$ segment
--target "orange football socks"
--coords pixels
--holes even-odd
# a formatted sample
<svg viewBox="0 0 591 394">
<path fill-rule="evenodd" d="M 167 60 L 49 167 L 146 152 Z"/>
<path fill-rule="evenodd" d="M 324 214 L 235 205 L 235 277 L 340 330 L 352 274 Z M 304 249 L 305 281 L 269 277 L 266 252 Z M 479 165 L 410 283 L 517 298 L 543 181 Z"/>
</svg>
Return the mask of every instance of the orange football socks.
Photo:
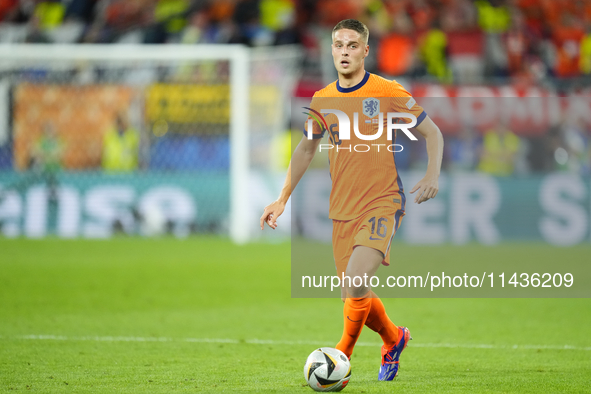
<svg viewBox="0 0 591 394">
<path fill-rule="evenodd" d="M 371 302 L 371 307 L 365 323 L 370 329 L 378 333 L 381 337 L 386 347 L 389 348 L 395 345 L 398 341 L 398 327 L 391 321 L 386 313 L 383 303 L 377 295 L 371 291 L 368 296 Z"/>
<path fill-rule="evenodd" d="M 351 356 L 353 349 L 365 323 L 371 308 L 372 300 L 369 298 L 370 292 L 365 297 L 359 298 L 346 298 L 344 308 L 344 328 L 342 338 L 336 346 L 336 348 L 344 353 L 349 357 Z"/>
</svg>

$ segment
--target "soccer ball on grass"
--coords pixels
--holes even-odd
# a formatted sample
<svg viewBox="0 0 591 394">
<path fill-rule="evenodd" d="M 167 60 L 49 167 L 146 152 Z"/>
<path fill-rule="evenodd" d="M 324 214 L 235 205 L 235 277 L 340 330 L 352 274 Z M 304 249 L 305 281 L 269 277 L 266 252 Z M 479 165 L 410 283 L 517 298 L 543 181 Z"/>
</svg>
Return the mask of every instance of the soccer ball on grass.
<svg viewBox="0 0 591 394">
<path fill-rule="evenodd" d="M 313 390 L 323 392 L 336 391 L 340 391 L 345 388 L 349 381 L 351 374 L 351 366 L 350 362 L 345 354 L 338 349 L 324 347 L 314 350 L 309 356 L 304 367 L 304 376 L 309 385 Z"/>
</svg>

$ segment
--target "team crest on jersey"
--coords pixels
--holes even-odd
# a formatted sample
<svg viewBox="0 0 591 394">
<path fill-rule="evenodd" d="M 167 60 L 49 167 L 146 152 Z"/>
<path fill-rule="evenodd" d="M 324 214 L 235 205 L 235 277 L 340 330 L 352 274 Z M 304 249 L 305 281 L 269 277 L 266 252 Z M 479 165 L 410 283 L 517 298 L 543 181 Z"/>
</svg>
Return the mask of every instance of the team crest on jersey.
<svg viewBox="0 0 591 394">
<path fill-rule="evenodd" d="M 368 98 L 364 100 L 363 99 L 362 105 L 363 103 L 363 114 L 371 118 L 379 114 L 380 110 L 380 101 L 374 98 Z"/>
</svg>

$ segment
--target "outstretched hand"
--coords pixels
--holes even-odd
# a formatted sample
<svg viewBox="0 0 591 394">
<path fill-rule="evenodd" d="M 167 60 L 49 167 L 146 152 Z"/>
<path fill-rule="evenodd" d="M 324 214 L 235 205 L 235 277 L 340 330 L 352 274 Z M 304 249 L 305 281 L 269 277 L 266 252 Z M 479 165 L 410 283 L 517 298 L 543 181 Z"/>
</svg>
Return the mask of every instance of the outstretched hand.
<svg viewBox="0 0 591 394">
<path fill-rule="evenodd" d="M 437 195 L 438 191 L 438 179 L 439 178 L 435 177 L 426 176 L 418 182 L 413 188 L 410 192 L 412 194 L 418 191 L 416 196 L 414 202 L 418 204 L 433 198 Z"/>
<path fill-rule="evenodd" d="M 265 229 L 264 228 L 265 221 L 271 229 L 276 229 L 278 226 L 276 222 L 280 215 L 284 212 L 285 204 L 279 201 L 276 201 L 266 206 L 262 216 L 261 215 L 260 222 L 261 230 Z"/>
</svg>

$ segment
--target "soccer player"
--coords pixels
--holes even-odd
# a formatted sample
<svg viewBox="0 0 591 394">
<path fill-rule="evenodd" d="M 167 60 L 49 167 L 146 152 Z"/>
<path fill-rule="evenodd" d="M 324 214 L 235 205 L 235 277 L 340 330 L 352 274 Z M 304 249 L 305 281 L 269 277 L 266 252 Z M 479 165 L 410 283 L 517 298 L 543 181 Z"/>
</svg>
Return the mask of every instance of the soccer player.
<svg viewBox="0 0 591 394">
<path fill-rule="evenodd" d="M 437 196 L 443 148 L 443 138 L 439 129 L 405 89 L 401 85 L 365 71 L 364 60 L 369 54 L 367 26 L 356 20 L 348 19 L 337 23 L 332 32 L 332 54 L 339 79 L 314 94 L 311 107 L 317 119 L 322 109 L 332 108 L 345 112 L 353 124 L 354 112 L 358 112 L 358 124 L 347 140 L 338 128 L 337 116 L 333 113 L 320 115 L 327 123 L 332 148 L 329 148 L 330 170 L 332 182 L 329 216 L 333 221 L 333 252 L 338 275 L 346 275 L 342 288 L 342 297 L 344 301 L 344 328 L 342 336 L 336 347 L 350 358 L 355 344 L 364 325 L 378 333 L 383 340 L 381 365 L 378 380 L 392 380 L 397 375 L 399 358 L 411 337 L 407 327 L 398 327 L 389 318 L 379 297 L 364 284 L 356 286 L 346 278 L 373 276 L 381 264 L 389 265 L 389 250 L 391 241 L 405 212 L 406 196 L 395 165 L 394 135 L 388 141 L 386 132 L 387 118 L 376 116 L 378 111 L 411 114 L 416 118 L 415 130 L 425 137 L 428 161 L 426 174 L 409 193 L 417 193 L 414 202 L 419 204 Z M 260 219 L 261 230 L 265 222 L 273 229 L 277 228 L 277 220 L 283 212 L 290 195 L 308 167 L 326 130 L 323 122 L 313 120 L 313 136 L 309 138 L 309 125 L 305 128 L 303 137 L 293 154 L 284 186 L 278 199 L 266 207 Z M 380 119 L 383 131 L 377 140 L 369 141 L 367 136 L 379 134 Z M 413 119 L 401 117 L 406 124 Z"/>
</svg>

